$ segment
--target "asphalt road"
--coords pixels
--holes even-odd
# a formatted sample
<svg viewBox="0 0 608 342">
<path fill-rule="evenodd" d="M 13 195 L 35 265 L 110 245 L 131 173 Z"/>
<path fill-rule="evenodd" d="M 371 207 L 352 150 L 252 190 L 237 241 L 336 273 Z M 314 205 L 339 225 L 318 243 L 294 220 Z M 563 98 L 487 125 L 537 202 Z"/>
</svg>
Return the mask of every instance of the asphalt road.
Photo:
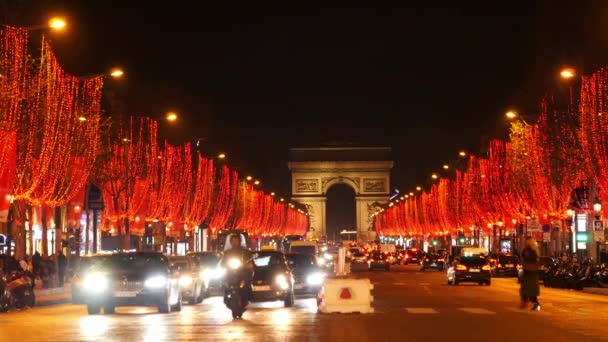
<svg viewBox="0 0 608 342">
<path fill-rule="evenodd" d="M 369 277 L 375 285 L 374 294 L 375 314 L 316 314 L 316 299 L 298 299 L 294 308 L 283 308 L 280 302 L 251 305 L 241 321 L 232 321 L 231 316 L 219 297 L 209 298 L 201 305 L 187 306 L 179 313 L 157 314 L 154 308 L 119 308 L 116 315 L 87 316 L 85 306 L 63 305 L 37 308 L 0 315 L 0 341 L 252 341 L 437 341 L 441 340 L 466 341 L 608 341 L 608 297 L 564 290 L 541 289 L 541 312 L 534 312 L 518 309 L 518 285 L 514 279 L 493 279 L 492 286 L 467 285 L 447 286 L 444 272 L 429 271 L 421 272 L 414 266 L 395 268 L 389 272 L 356 273 L 356 277 Z"/>
</svg>

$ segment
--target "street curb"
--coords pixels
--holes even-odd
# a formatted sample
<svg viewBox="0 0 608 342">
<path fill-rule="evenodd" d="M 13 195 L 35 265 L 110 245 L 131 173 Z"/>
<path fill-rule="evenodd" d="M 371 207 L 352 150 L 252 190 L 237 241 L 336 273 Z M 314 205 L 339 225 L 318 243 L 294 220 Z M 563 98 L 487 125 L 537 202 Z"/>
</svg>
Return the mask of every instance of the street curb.
<svg viewBox="0 0 608 342">
<path fill-rule="evenodd" d="M 35 306 L 38 307 L 51 306 L 53 305 L 66 304 L 71 302 L 71 297 L 69 296 L 65 296 L 67 297 L 52 299 L 44 300 L 40 300 L 40 302 L 37 298 Z"/>
<path fill-rule="evenodd" d="M 603 295 L 608 296 L 608 288 L 595 288 L 587 287 L 582 289 L 583 292 L 592 294 Z"/>
</svg>

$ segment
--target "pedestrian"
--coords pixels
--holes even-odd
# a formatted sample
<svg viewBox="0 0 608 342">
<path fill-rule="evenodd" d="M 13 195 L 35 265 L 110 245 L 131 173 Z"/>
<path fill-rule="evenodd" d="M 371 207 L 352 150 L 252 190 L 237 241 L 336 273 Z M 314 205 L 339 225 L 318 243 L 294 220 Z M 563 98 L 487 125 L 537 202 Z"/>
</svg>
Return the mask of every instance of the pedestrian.
<svg viewBox="0 0 608 342">
<path fill-rule="evenodd" d="M 540 295 L 539 280 L 539 270 L 540 266 L 539 257 L 539 252 L 536 240 L 529 236 L 526 241 L 524 249 L 522 252 L 522 259 L 523 273 L 520 286 L 521 308 L 526 308 L 529 302 L 533 303 L 532 311 L 540 311 L 540 304 L 537 297 Z"/>
<path fill-rule="evenodd" d="M 57 256 L 58 279 L 59 287 L 63 287 L 64 285 L 65 273 L 67 266 L 67 259 L 64 254 L 60 250 Z"/>
<path fill-rule="evenodd" d="M 42 272 L 42 258 L 39 252 L 37 250 L 32 257 L 33 272 L 36 276 L 40 276 L 41 270 Z"/>
</svg>

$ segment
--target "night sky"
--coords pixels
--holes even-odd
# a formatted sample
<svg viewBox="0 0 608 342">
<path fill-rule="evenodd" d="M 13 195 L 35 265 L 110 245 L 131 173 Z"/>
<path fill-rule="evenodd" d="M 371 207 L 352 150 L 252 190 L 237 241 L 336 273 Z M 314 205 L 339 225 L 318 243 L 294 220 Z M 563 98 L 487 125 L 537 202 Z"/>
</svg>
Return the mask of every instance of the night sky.
<svg viewBox="0 0 608 342">
<path fill-rule="evenodd" d="M 608 62 L 608 2 L 556 1 L 462 2 L 457 2 L 458 7 L 415 7 L 396 9 L 326 9 L 289 5 L 282 7 L 243 6 L 240 2 L 226 2 L 226 7 L 211 6 L 208 1 L 37 1 L 37 8 L 29 1 L 1 1 L 21 5 L 6 15 L 11 24 L 24 25 L 45 21 L 46 15 L 54 11 L 70 18 L 70 31 L 53 36 L 55 48 L 66 69 L 75 74 L 102 73 L 114 65 L 122 65 L 129 76 L 118 84 L 107 84 L 120 90 L 130 114 L 158 116 L 172 108 L 182 115 L 180 126 L 163 128 L 162 133 L 176 143 L 205 137 L 204 148 L 211 155 L 221 151 L 228 153 L 228 164 L 262 179 L 264 188 L 288 196 L 290 185 L 286 160 L 289 147 L 341 143 L 353 143 L 392 146 L 396 163 L 392 185 L 408 191 L 425 180 L 444 163 L 454 160 L 459 149 L 476 150 L 485 137 L 505 135 L 507 127 L 502 115 L 510 106 L 532 114 L 545 90 L 557 82 L 557 70 L 566 63 L 588 72 Z"/>
</svg>

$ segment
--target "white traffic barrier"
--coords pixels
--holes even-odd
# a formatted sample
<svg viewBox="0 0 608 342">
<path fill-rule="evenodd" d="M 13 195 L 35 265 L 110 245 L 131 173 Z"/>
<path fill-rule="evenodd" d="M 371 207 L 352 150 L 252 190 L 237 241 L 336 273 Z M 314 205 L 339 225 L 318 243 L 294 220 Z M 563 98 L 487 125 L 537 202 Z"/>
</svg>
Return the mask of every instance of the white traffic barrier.
<svg viewBox="0 0 608 342">
<path fill-rule="evenodd" d="M 339 278 L 328 278 L 325 281 L 318 295 L 318 313 L 373 313 L 374 309 L 371 305 L 373 301 L 373 297 L 370 292 L 374 288 L 369 279 Z"/>
</svg>

